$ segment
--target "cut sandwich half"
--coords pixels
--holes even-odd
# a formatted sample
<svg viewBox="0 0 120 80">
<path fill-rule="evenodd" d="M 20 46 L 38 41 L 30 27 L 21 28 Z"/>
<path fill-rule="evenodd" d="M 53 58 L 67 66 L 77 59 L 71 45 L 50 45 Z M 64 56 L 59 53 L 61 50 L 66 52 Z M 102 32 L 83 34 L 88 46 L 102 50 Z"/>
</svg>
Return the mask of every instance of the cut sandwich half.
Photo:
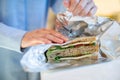
<svg viewBox="0 0 120 80">
<path fill-rule="evenodd" d="M 96 37 L 79 37 L 81 38 L 77 38 L 64 45 L 60 46 L 62 45 L 58 46 L 59 45 L 50 47 L 46 53 L 46 55 L 48 62 L 59 62 L 67 60 L 73 60 L 77 59 L 90 58 L 91 56 L 91 59 L 97 59 L 98 54 L 97 56 L 96 52 L 98 52 L 99 47 L 97 43 L 96 42 Z"/>
</svg>

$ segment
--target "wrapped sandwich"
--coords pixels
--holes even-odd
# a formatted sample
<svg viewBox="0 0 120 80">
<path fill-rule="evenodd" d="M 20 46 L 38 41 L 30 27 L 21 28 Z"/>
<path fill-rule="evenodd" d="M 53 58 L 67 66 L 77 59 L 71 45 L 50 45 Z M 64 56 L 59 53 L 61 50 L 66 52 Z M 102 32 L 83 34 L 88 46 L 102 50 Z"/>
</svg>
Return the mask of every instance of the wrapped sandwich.
<svg viewBox="0 0 120 80">
<path fill-rule="evenodd" d="M 62 62 L 68 60 L 78 60 L 86 58 L 92 59 L 96 59 L 97 61 L 98 56 L 98 52 L 99 48 L 98 44 L 96 42 L 96 37 L 79 37 L 81 38 L 76 38 L 72 40 L 66 44 L 62 45 L 58 45 L 50 47 L 46 52 L 45 54 L 46 54 L 47 61 L 50 62 Z"/>
</svg>

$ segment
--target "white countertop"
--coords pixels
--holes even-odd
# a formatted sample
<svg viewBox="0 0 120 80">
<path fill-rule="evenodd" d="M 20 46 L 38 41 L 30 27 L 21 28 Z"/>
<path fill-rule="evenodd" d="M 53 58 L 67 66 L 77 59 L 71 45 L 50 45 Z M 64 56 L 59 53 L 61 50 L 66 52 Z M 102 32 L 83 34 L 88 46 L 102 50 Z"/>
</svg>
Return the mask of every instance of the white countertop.
<svg viewBox="0 0 120 80">
<path fill-rule="evenodd" d="M 98 64 L 87 66 L 81 67 L 70 69 L 68 69 L 60 71 L 46 71 L 41 73 L 41 80 L 120 80 L 120 59 L 116 59 L 118 60 L 115 60 L 108 62 Z"/>
</svg>

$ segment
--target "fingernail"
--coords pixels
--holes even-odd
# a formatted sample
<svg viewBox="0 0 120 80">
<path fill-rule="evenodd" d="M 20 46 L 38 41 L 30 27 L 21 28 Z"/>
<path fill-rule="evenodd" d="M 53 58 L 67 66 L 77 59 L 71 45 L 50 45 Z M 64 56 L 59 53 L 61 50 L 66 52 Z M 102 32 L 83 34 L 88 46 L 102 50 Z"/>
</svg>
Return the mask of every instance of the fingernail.
<svg viewBox="0 0 120 80">
<path fill-rule="evenodd" d="M 68 41 L 70 39 L 66 38 L 63 38 L 65 39 L 64 42 Z"/>
<path fill-rule="evenodd" d="M 70 39 L 66 38 L 66 42 L 67 41 Z"/>
<path fill-rule="evenodd" d="M 60 45 L 61 44 L 65 42 L 62 40 L 59 41 Z"/>
</svg>

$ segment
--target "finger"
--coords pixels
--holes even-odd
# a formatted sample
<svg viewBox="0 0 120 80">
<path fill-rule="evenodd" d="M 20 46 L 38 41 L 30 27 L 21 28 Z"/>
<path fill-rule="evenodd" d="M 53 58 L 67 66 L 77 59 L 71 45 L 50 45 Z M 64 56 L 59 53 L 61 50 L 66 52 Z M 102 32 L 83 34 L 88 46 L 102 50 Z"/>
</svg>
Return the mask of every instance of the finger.
<svg viewBox="0 0 120 80">
<path fill-rule="evenodd" d="M 61 23 L 57 18 L 55 23 L 57 28 L 63 27 L 62 26 L 62 24 Z"/>
<path fill-rule="evenodd" d="M 63 2 L 65 7 L 68 8 L 69 8 L 70 4 L 70 1 L 68 0 L 64 0 Z"/>
<path fill-rule="evenodd" d="M 54 38 L 56 39 L 55 40 L 57 39 L 56 38 L 59 39 L 58 42 L 60 41 L 60 43 L 65 42 L 69 39 L 63 36 L 63 35 L 56 31 L 51 29 L 42 29 L 39 34 L 40 34 L 39 37 L 45 37 L 50 40 L 54 41 Z M 54 37 L 52 37 L 53 39 L 51 39 L 51 36 L 49 38 L 49 35 L 51 35 Z M 56 41 L 55 41 L 56 42 L 58 41 Z"/>
<path fill-rule="evenodd" d="M 63 26 L 64 26 L 68 25 L 68 21 L 64 18 L 63 19 Z"/>
<path fill-rule="evenodd" d="M 55 36 L 56 37 L 60 38 L 61 39 L 65 42 L 68 41 L 68 38 L 64 36 L 60 33 L 56 31 L 52 30 L 51 34 Z"/>
<path fill-rule="evenodd" d="M 36 41 L 35 39 L 36 42 L 34 43 L 39 44 L 48 44 L 53 43 L 51 41 L 45 38 L 40 37 L 36 37 Z"/>
<path fill-rule="evenodd" d="M 91 8 L 95 6 L 93 2 L 92 1 L 88 3 L 85 7 L 79 14 L 79 15 L 84 16 L 89 16 L 86 14 L 88 14 L 90 10 L 91 12 Z"/>
<path fill-rule="evenodd" d="M 90 11 L 89 11 L 87 15 L 90 16 L 95 15 L 96 11 L 97 11 L 97 7 L 95 6 L 93 7 L 92 7 Z"/>
<path fill-rule="evenodd" d="M 33 46 L 40 44 L 48 44 L 52 43 L 50 40 L 42 38 L 36 38 L 32 39 L 33 40 L 26 42 L 28 43 L 24 43 L 24 47 L 22 48 Z"/>
<path fill-rule="evenodd" d="M 68 10 L 71 12 L 73 12 L 74 8 L 75 10 L 76 4 L 77 6 L 80 0 L 70 0 L 70 6 Z"/>
<path fill-rule="evenodd" d="M 69 39 L 60 33 L 56 31 L 52 30 L 51 34 L 52 34 L 57 37 L 64 40 L 65 41 L 67 41 Z"/>
<path fill-rule="evenodd" d="M 57 22 L 61 25 L 63 26 L 68 25 L 68 22 L 64 17 L 62 18 L 57 19 Z"/>
<path fill-rule="evenodd" d="M 83 9 L 84 11 L 84 9 L 87 4 L 87 0 L 81 0 L 74 10 L 73 12 L 73 16 L 74 14 L 75 16 L 79 14 L 77 13 L 80 13 Z"/>
<path fill-rule="evenodd" d="M 65 42 L 61 39 L 51 34 L 48 34 L 44 37 L 46 38 L 52 42 L 55 43 L 59 43 L 60 44 Z"/>
</svg>

